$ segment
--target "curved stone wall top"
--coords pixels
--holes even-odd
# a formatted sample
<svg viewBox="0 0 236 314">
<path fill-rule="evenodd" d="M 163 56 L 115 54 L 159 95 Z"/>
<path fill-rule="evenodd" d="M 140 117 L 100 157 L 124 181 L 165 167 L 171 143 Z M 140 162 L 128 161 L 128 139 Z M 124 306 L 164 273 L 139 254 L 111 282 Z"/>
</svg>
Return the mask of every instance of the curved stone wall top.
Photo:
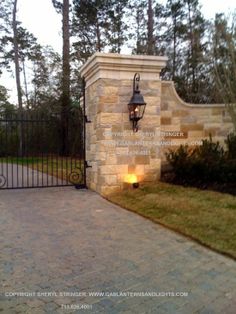
<svg viewBox="0 0 236 314">
<path fill-rule="evenodd" d="M 187 107 L 198 108 L 211 108 L 215 107 L 219 108 L 223 108 L 226 106 L 223 104 L 194 104 L 188 103 L 181 99 L 177 92 L 173 81 L 162 81 L 162 94 L 169 94 L 176 103 L 183 106 Z"/>
<path fill-rule="evenodd" d="M 114 79 L 123 80 L 132 78 L 136 72 L 139 72 L 143 80 L 160 80 L 160 72 L 166 65 L 168 58 L 164 56 L 158 56 L 136 55 L 127 55 L 111 53 L 100 53 L 98 52 L 91 56 L 88 60 L 81 68 L 80 72 L 82 77 L 85 77 L 87 87 L 100 78 L 109 79 Z"/>
</svg>

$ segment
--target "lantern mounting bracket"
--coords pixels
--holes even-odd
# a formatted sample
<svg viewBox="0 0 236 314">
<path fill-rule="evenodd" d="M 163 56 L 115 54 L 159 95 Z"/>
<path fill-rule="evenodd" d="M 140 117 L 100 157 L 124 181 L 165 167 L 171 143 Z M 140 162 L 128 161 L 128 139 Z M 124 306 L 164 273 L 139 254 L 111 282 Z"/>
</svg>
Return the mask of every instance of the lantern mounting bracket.
<svg viewBox="0 0 236 314">
<path fill-rule="evenodd" d="M 140 75 L 139 73 L 135 73 L 133 80 L 133 94 L 128 104 L 129 114 L 129 119 L 132 123 L 134 133 L 138 131 L 138 121 L 143 118 L 144 113 L 146 105 L 146 104 L 142 95 L 140 92 L 139 85 L 140 79 Z"/>
</svg>

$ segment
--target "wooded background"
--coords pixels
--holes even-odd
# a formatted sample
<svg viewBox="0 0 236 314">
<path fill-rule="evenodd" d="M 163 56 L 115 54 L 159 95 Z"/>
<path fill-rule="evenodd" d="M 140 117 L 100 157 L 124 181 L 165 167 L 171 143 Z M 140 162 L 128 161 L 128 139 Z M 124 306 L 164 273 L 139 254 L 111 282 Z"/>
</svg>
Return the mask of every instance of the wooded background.
<svg viewBox="0 0 236 314">
<path fill-rule="evenodd" d="M 43 46 L 38 43 L 37 38 L 22 26 L 22 21 L 17 20 L 17 5 L 21 5 L 19 0 L 2 0 L 0 6 L 0 74 L 6 70 L 13 73 L 16 83 L 18 98 L 17 104 L 11 104 L 4 84 L 0 85 L 0 111 L 9 112 L 14 109 L 23 110 L 27 109 L 48 112 L 79 106 L 80 91 L 82 82 L 79 72 L 81 66 L 95 51 L 120 53 L 123 47 L 131 48 L 133 54 L 165 55 L 169 57 L 168 65 L 161 75 L 163 79 L 174 80 L 178 94 L 186 101 L 193 103 L 227 103 L 232 115 L 236 121 L 235 105 L 236 101 L 236 53 L 235 44 L 236 38 L 235 15 L 226 16 L 222 13 L 216 14 L 214 22 L 205 19 L 198 0 L 168 0 L 164 7 L 155 0 L 72 0 L 52 1 L 56 11 L 62 16 L 62 32 L 63 50 L 61 55 L 56 52 L 49 46 Z"/>
</svg>

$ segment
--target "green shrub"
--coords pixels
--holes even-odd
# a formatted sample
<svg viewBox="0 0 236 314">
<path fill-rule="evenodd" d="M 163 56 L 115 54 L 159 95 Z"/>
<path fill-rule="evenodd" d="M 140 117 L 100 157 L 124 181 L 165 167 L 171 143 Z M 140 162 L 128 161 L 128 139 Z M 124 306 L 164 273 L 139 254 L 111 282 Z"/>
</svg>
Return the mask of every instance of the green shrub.
<svg viewBox="0 0 236 314">
<path fill-rule="evenodd" d="M 166 154 L 167 160 L 172 167 L 175 178 L 176 181 L 182 184 L 206 186 L 217 183 L 236 183 L 236 160 L 235 156 L 236 140 L 236 136 L 229 135 L 227 139 L 227 144 L 228 150 L 225 152 L 219 142 L 213 142 L 211 137 L 202 141 L 202 145 L 196 147 L 192 149 L 186 145 L 182 145 L 175 151 L 171 150 Z"/>
<path fill-rule="evenodd" d="M 236 134 L 234 133 L 230 133 L 227 137 L 227 139 L 225 141 L 227 148 L 227 154 L 228 159 L 236 159 Z"/>
<path fill-rule="evenodd" d="M 224 180 L 223 167 L 225 160 L 225 153 L 223 148 L 218 141 L 213 143 L 211 135 L 209 140 L 206 139 L 202 141 L 202 145 L 195 148 L 194 153 L 194 159 L 193 161 L 196 175 L 199 181 L 207 183 L 216 182 L 221 182 Z"/>
</svg>

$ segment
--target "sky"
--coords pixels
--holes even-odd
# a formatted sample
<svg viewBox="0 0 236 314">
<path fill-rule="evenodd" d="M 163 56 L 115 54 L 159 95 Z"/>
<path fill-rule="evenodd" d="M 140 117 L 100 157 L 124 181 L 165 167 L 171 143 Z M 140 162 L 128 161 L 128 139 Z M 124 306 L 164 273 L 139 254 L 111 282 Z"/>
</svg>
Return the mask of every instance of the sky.
<svg viewBox="0 0 236 314">
<path fill-rule="evenodd" d="M 33 33 L 38 39 L 41 44 L 47 44 L 52 46 L 56 51 L 61 52 L 62 48 L 61 37 L 61 16 L 57 13 L 53 7 L 51 0 L 18 0 L 18 17 L 20 21 L 24 21 L 23 26 Z M 236 4 L 231 0 L 201 0 L 200 2 L 202 6 L 202 11 L 205 17 L 209 19 L 214 18 L 215 13 L 220 12 L 232 12 L 236 8 Z M 167 0 L 160 0 L 160 3 L 165 3 Z"/>
<path fill-rule="evenodd" d="M 18 19 L 26 29 L 35 35 L 41 45 L 51 45 L 57 52 L 61 53 L 62 49 L 61 26 L 61 15 L 56 12 L 52 4 L 52 0 L 18 0 L 18 14 L 17 12 Z M 213 19 L 216 13 L 223 12 L 227 13 L 232 12 L 236 8 L 236 4 L 231 0 L 200 0 L 202 7 L 202 12 L 206 18 Z M 14 81 L 10 78 L 8 74 L 5 74 L 1 79 L 3 85 L 7 87 L 11 96 L 11 100 L 16 98 L 15 85 Z M 159 2 L 164 4 L 167 0 L 160 0 Z M 124 52 L 122 53 L 127 53 L 126 49 Z"/>
</svg>

